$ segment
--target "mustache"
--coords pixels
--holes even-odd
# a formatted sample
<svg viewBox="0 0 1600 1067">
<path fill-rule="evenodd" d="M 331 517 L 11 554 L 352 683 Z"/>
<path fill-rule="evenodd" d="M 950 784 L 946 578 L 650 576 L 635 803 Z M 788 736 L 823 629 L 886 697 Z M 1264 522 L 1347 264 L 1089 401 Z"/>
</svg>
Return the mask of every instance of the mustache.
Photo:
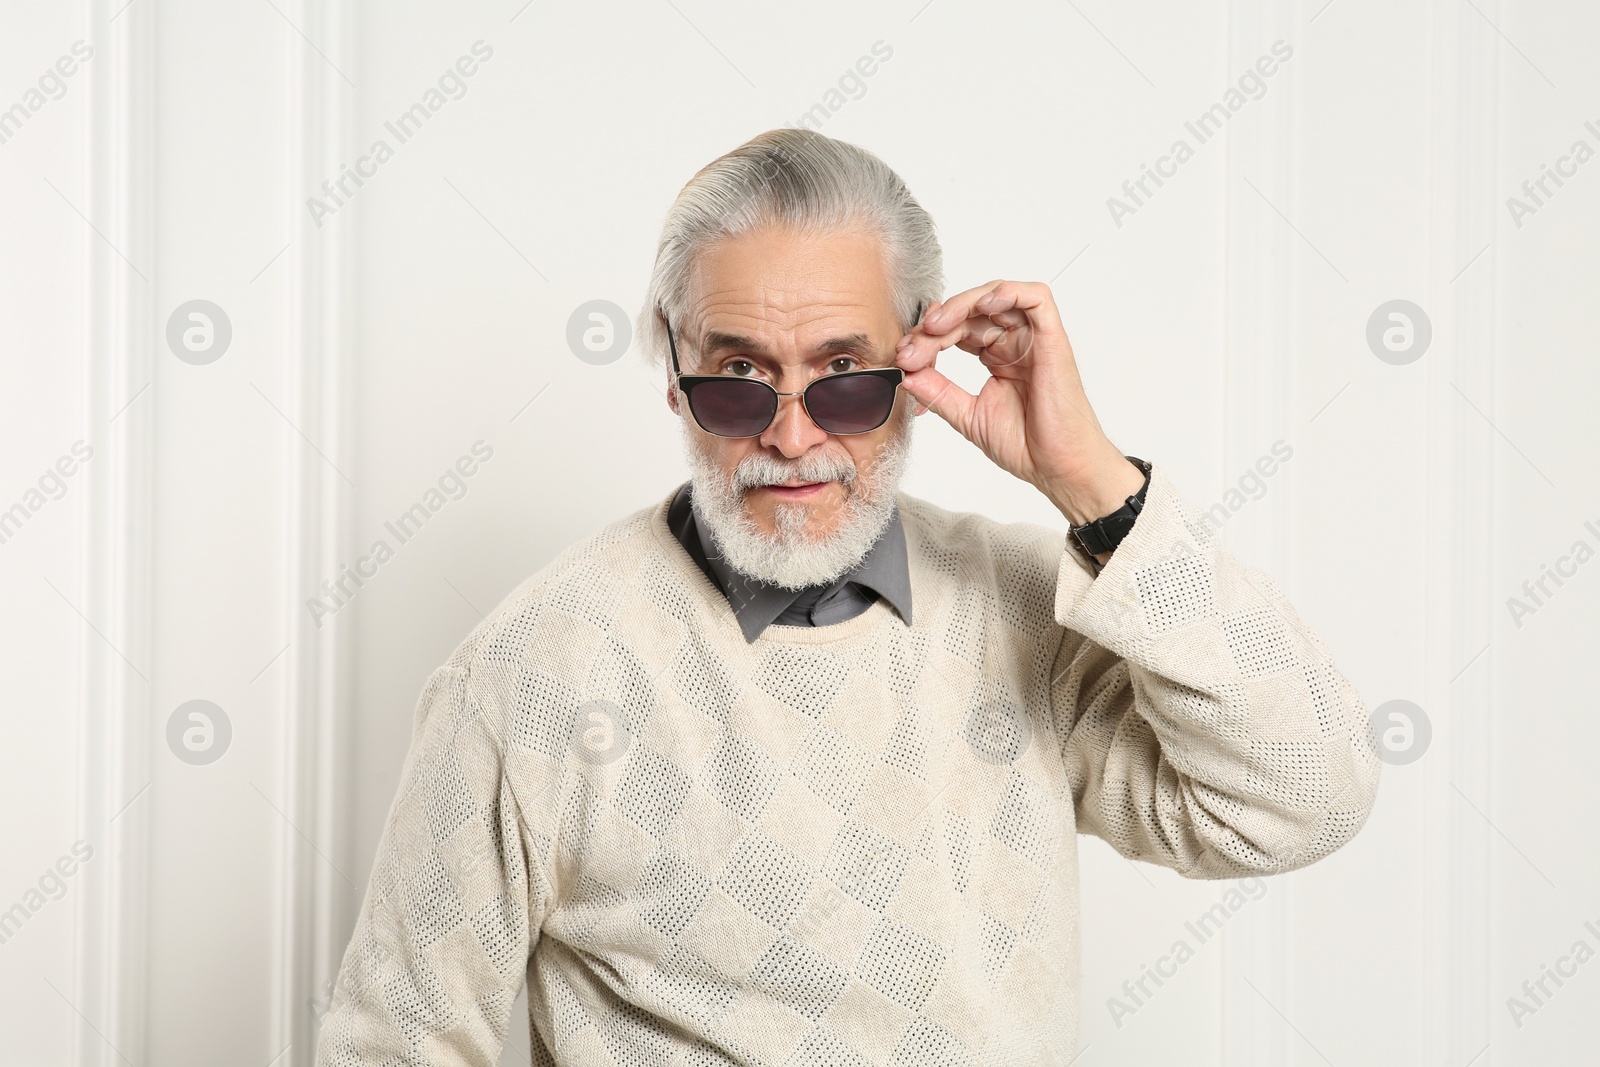
<svg viewBox="0 0 1600 1067">
<path fill-rule="evenodd" d="M 812 453 L 793 460 L 779 458 L 766 453 L 756 453 L 741 459 L 731 476 L 732 488 L 737 491 L 795 480 L 810 482 L 838 481 L 848 488 L 858 477 L 857 467 L 849 457 L 831 453 Z"/>
</svg>

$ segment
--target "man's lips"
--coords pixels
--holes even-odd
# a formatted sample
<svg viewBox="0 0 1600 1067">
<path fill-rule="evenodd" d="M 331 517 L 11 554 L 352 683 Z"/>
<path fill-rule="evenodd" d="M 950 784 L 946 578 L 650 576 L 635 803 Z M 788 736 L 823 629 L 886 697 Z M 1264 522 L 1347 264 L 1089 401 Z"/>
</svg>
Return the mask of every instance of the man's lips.
<svg viewBox="0 0 1600 1067">
<path fill-rule="evenodd" d="M 780 500 L 789 501 L 806 500 L 820 493 L 834 483 L 827 481 L 819 482 L 774 484 L 756 487 L 769 493 Z"/>
</svg>

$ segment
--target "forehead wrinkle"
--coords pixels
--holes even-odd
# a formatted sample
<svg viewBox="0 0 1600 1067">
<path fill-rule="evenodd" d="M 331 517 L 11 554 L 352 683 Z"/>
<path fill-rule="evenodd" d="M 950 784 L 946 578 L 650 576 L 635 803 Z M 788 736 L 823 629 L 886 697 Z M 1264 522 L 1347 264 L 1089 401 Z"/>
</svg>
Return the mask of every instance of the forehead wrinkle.
<svg viewBox="0 0 1600 1067">
<path fill-rule="evenodd" d="M 743 350 L 755 355 L 770 356 L 770 350 L 764 342 L 757 338 L 729 331 L 711 330 L 706 333 L 701 347 L 704 354 L 709 357 L 728 349 Z M 832 336 L 812 345 L 810 350 L 817 355 L 827 354 L 850 353 L 862 356 L 876 355 L 876 349 L 869 335 L 860 331 L 850 333 Z"/>
<path fill-rule="evenodd" d="M 701 329 L 696 347 L 701 363 L 729 350 L 740 350 L 772 362 L 804 362 L 823 355 L 853 354 L 863 358 L 877 358 L 877 349 L 855 314 L 871 307 L 865 302 L 813 302 L 819 306 L 777 310 L 768 302 L 733 299 L 721 302 L 716 292 L 702 301 L 695 318 L 701 324 L 713 319 L 721 321 Z M 830 318 L 850 318 L 851 322 L 822 327 L 823 338 L 805 345 L 797 332 Z"/>
<path fill-rule="evenodd" d="M 768 288 L 755 293 L 739 289 L 722 289 L 699 294 L 691 303 L 691 307 L 702 319 L 719 312 L 763 320 L 779 328 L 792 329 L 806 321 L 839 310 L 871 310 L 871 305 L 854 293 L 823 290 L 808 291 L 802 295 L 792 290 Z"/>
<path fill-rule="evenodd" d="M 706 247 L 690 263 L 687 307 L 695 309 L 702 319 L 719 306 L 732 305 L 731 313 L 791 330 L 811 316 L 809 304 L 876 312 L 885 292 L 884 251 L 880 235 L 851 225 L 817 234 L 809 231 L 793 232 L 790 227 L 776 224 L 747 233 L 730 235 Z"/>
<path fill-rule="evenodd" d="M 688 303 L 689 321 L 683 324 L 685 334 L 699 326 L 695 347 L 702 362 L 733 348 L 773 362 L 802 362 L 825 354 L 850 353 L 879 362 L 879 353 L 859 316 L 874 317 L 879 310 L 877 303 L 854 288 L 839 290 L 820 285 L 778 286 L 757 281 L 748 285 L 726 284 L 710 289 L 701 288 L 709 272 L 697 271 L 696 285 Z M 818 323 L 840 318 L 850 320 L 818 331 L 828 335 L 803 349 L 797 332 Z"/>
<path fill-rule="evenodd" d="M 763 330 L 790 334 L 819 320 L 862 312 L 872 314 L 873 304 L 843 293 L 818 292 L 801 301 L 774 300 L 775 292 L 767 292 L 760 295 L 731 290 L 706 293 L 692 303 L 692 315 L 702 325 L 715 316 L 735 319 L 734 323 L 723 324 L 704 330 L 707 341 L 716 333 L 741 336 L 754 340 L 754 334 Z M 854 328 L 846 333 L 864 332 Z"/>
</svg>

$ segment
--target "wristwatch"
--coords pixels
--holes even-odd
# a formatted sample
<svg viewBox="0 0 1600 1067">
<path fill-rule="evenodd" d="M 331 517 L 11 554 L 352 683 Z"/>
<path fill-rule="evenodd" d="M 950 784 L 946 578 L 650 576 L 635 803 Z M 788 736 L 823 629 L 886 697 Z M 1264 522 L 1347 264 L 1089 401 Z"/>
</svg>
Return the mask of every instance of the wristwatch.
<svg viewBox="0 0 1600 1067">
<path fill-rule="evenodd" d="M 1138 515 L 1144 506 L 1153 464 L 1135 457 L 1127 456 L 1126 458 L 1144 473 L 1144 483 L 1136 493 L 1128 497 L 1123 506 L 1108 515 L 1080 526 L 1069 526 L 1070 533 L 1084 550 L 1092 557 L 1113 551 L 1132 528 Z"/>
</svg>

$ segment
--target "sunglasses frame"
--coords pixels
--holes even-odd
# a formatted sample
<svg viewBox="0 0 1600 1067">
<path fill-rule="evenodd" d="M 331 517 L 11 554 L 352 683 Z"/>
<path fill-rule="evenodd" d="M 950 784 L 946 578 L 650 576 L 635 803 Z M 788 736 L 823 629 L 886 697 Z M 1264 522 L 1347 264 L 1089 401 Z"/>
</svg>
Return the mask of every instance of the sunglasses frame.
<svg viewBox="0 0 1600 1067">
<path fill-rule="evenodd" d="M 764 434 L 776 418 L 783 397 L 799 396 L 808 417 L 825 432 L 835 436 L 850 436 L 871 432 L 881 427 L 893 412 L 894 400 L 890 402 L 882 419 L 872 426 L 862 430 L 836 434 L 821 426 L 806 403 L 807 395 L 818 384 L 835 379 L 870 376 L 889 381 L 897 389 L 903 381 L 906 373 L 900 368 L 874 368 L 824 375 L 814 379 L 802 390 L 795 392 L 779 392 L 767 382 L 728 375 L 692 375 L 682 373 L 669 320 L 663 310 L 662 315 L 668 336 L 674 383 L 683 393 L 691 414 L 698 426 L 708 434 L 728 439 L 746 439 Z M 694 387 L 711 382 L 725 382 L 731 380 L 748 381 L 769 391 L 774 397 L 770 415 L 765 425 L 755 433 L 743 435 L 720 434 L 705 426 L 694 409 L 692 394 Z M 919 304 L 913 323 L 920 320 L 923 306 Z"/>
</svg>

